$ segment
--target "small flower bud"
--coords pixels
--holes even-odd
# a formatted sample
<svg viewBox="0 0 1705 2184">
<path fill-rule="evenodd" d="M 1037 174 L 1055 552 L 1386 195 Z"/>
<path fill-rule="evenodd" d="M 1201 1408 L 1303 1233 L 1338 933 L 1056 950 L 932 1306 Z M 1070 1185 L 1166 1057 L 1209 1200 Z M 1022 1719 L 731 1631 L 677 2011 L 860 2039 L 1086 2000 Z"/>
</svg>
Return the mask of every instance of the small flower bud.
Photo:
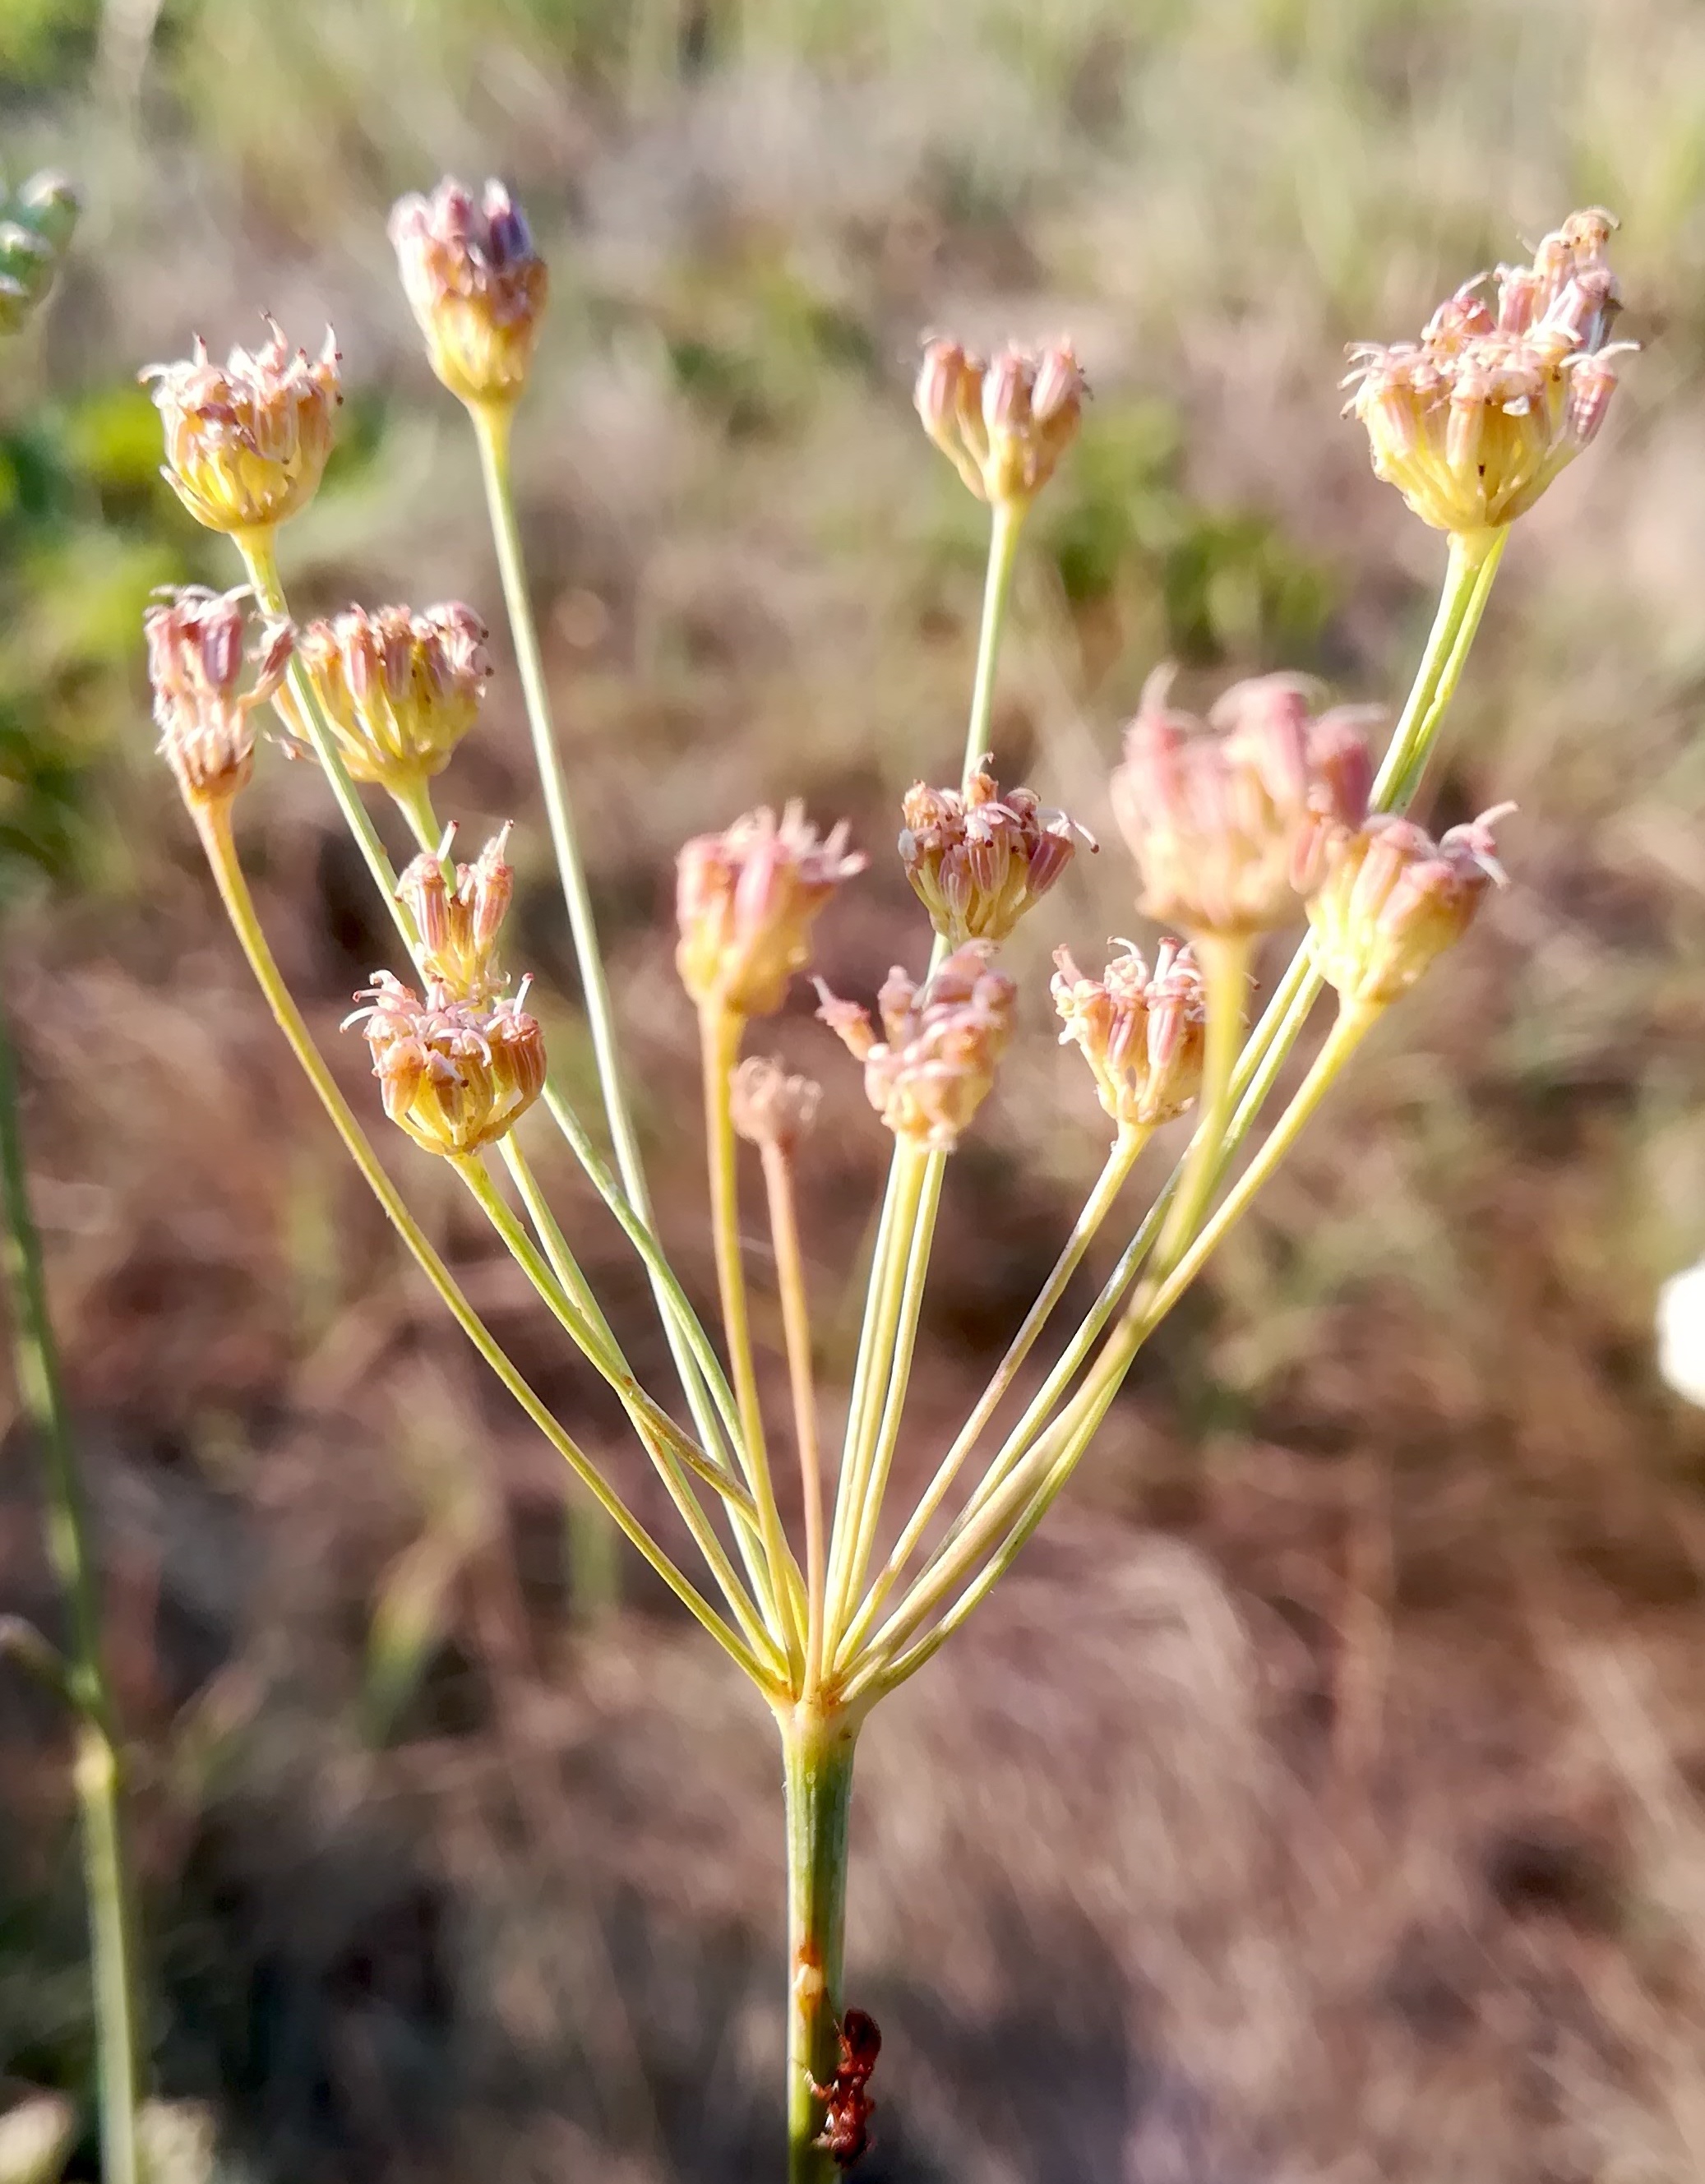
<svg viewBox="0 0 1705 2184">
<path fill-rule="evenodd" d="M 449 828 L 438 852 L 420 855 L 403 871 L 397 894 L 410 910 L 421 938 L 421 963 L 423 972 L 451 1001 L 488 1006 L 509 981 L 497 962 L 495 946 L 514 891 L 514 873 L 504 855 L 510 826 L 507 824 L 487 843 L 476 863 L 455 865 L 454 889 L 445 877 L 443 865 L 454 838 L 454 827 Z"/>
<path fill-rule="evenodd" d="M 928 911 L 935 930 L 954 948 L 973 938 L 997 944 L 1007 938 L 1022 915 L 1052 885 L 1071 861 L 1079 836 L 1095 850 L 1094 838 L 1060 811 L 1042 807 L 1033 791 L 1021 788 L 1004 795 L 984 762 L 961 793 L 916 783 L 905 797 L 899 850 L 909 881 Z"/>
<path fill-rule="evenodd" d="M 821 1086 L 802 1075 L 789 1075 L 774 1058 L 751 1056 L 741 1062 L 731 1079 L 731 1107 L 734 1128 L 744 1139 L 761 1146 L 772 1145 L 790 1153 L 814 1124 L 821 1098 Z"/>
<path fill-rule="evenodd" d="M 466 1156 L 501 1139 L 538 1096 L 545 1080 L 545 1055 L 541 1027 L 525 1010 L 526 980 L 515 996 L 484 1007 L 450 998 L 440 987 L 429 987 L 424 1004 L 410 987 L 382 970 L 359 998 L 365 1005 L 347 1019 L 345 1027 L 362 1022 L 387 1114 L 423 1150 L 447 1156 Z"/>
<path fill-rule="evenodd" d="M 409 794 L 441 771 L 477 717 L 490 670 L 484 648 L 487 630 L 471 608 L 449 602 L 415 613 L 404 606 L 347 610 L 331 620 L 310 623 L 299 632 L 299 654 L 349 773 L 357 780 L 382 785 L 394 794 Z"/>
<path fill-rule="evenodd" d="M 718 1008 L 744 1017 L 772 1014 L 781 1007 L 790 978 L 809 961 L 811 926 L 839 884 L 864 869 L 866 859 L 846 850 L 848 826 L 841 822 L 823 838 L 805 821 L 801 805 L 790 802 L 779 818 L 767 807 L 744 816 L 723 833 L 692 838 L 677 858 L 677 968 L 688 994 L 700 1008 Z"/>
<path fill-rule="evenodd" d="M 950 341 L 934 337 L 926 343 L 914 400 L 930 437 L 951 459 L 970 490 L 991 504 L 1026 505 L 1045 484 L 1078 431 L 1086 385 L 1071 343 L 1062 339 L 1036 353 L 1011 344 L 986 364 Z"/>
<path fill-rule="evenodd" d="M 1065 947 L 1056 950 L 1051 993 L 1063 1025 L 1059 1043 L 1078 1045 L 1089 1065 L 1103 1109 L 1123 1129 L 1148 1129 L 1184 1113 L 1198 1095 L 1203 1064 L 1206 1009 L 1201 978 L 1189 950 L 1170 939 L 1161 942 L 1151 976 L 1142 956 L 1129 941 L 1117 944 L 1124 952 L 1113 957 L 1099 980 L 1084 976 Z"/>
<path fill-rule="evenodd" d="M 833 995 L 819 981 L 820 1016 L 864 1065 L 866 1096 L 886 1125 L 896 1135 L 929 1150 L 952 1151 L 992 1087 L 996 1063 L 1008 1038 L 1016 988 L 1009 978 L 989 967 L 993 950 L 986 942 L 970 942 L 949 956 L 921 989 L 896 967 L 878 994 L 881 1038 L 862 1010 Z"/>
<path fill-rule="evenodd" d="M 432 368 L 444 386 L 466 404 L 510 404 L 524 388 L 548 291 L 548 269 L 534 250 L 524 214 L 499 181 L 488 180 L 479 203 L 459 182 L 446 177 L 429 198 L 412 193 L 396 203 L 388 225 L 404 291 L 423 335 Z"/>
<path fill-rule="evenodd" d="M 244 660 L 246 587 L 222 595 L 197 586 L 165 593 L 164 603 L 148 609 L 143 618 L 159 750 L 166 759 L 189 805 L 217 804 L 234 796 L 251 776 L 255 735 L 251 716 L 280 687 L 290 657 L 293 635 L 288 624 L 261 624 L 255 681 L 245 693 L 238 690 Z"/>
<path fill-rule="evenodd" d="M 304 507 L 316 491 L 332 444 L 332 414 L 342 400 L 338 353 L 329 329 L 320 357 L 311 362 L 305 349 L 292 352 L 279 326 L 268 318 L 271 338 L 265 348 L 254 354 L 234 346 L 224 366 L 215 365 L 198 335 L 190 359 L 147 367 L 141 375 L 164 419 L 166 460 L 161 473 L 196 520 L 215 531 L 236 534 L 268 531 Z"/>
<path fill-rule="evenodd" d="M 1308 903 L 1314 961 L 1346 1007 L 1384 1007 L 1412 988 L 1435 957 L 1464 933 L 1489 886 L 1507 883 L 1494 851 L 1493 828 L 1514 806 L 1505 804 L 1446 833 L 1435 844 L 1421 827 L 1394 815 L 1375 814 L 1338 847 L 1324 882 Z"/>
<path fill-rule="evenodd" d="M 1127 735 L 1125 762 L 1112 775 L 1112 805 L 1143 875 L 1140 905 L 1147 915 L 1195 933 L 1243 936 L 1289 924 L 1322 874 L 1329 847 L 1364 817 L 1372 772 L 1348 708 L 1312 720 L 1301 684 L 1277 675 L 1239 684 L 1222 696 L 1206 724 L 1163 705 L 1169 671 L 1152 675 Z"/>
<path fill-rule="evenodd" d="M 1626 353 L 1632 344 L 1607 344 L 1621 294 L 1604 255 L 1614 220 L 1596 208 L 1576 214 L 1541 242 L 1530 266 L 1498 268 L 1496 315 L 1475 296 L 1476 281 L 1440 307 L 1416 343 L 1356 345 L 1347 385 L 1355 388 L 1346 409 L 1366 426 L 1375 475 L 1396 485 L 1412 510 L 1435 528 L 1469 535 L 1507 524 L 1524 512 L 1596 432 L 1617 378 L 1611 359 Z"/>
</svg>

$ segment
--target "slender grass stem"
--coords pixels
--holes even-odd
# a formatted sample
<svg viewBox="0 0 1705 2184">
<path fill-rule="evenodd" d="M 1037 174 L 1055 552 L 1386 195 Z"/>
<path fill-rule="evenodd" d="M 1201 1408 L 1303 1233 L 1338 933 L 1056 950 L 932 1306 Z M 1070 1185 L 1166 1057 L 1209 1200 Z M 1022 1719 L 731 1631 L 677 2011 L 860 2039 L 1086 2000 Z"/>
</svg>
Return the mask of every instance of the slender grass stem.
<svg viewBox="0 0 1705 2184">
<path fill-rule="evenodd" d="M 804 1513 L 806 1552 L 806 1635 L 803 1701 L 815 1701 L 822 1677 L 826 1579 L 822 1470 L 813 1365 L 810 1303 L 800 1244 L 791 1150 L 773 1137 L 764 1141 L 761 1152 L 788 1366 Z"/>
<path fill-rule="evenodd" d="M 703 1087 L 715 1255 L 727 1347 L 740 1417 L 744 1468 L 757 1505 L 759 1529 L 779 1621 L 776 1635 L 783 1642 L 792 1667 L 802 1674 L 805 1658 L 805 1617 L 799 1612 L 801 1591 L 797 1565 L 785 1540 L 771 1474 L 755 1370 L 739 1224 L 737 1143 L 731 1103 L 732 1075 L 738 1063 L 744 1022 L 726 1008 L 707 1006 L 699 1011 Z"/>
<path fill-rule="evenodd" d="M 1173 1267 L 1139 1290 L 1086 1380 L 1032 1452 L 1030 1462 L 1014 1472 L 963 1535 L 872 1641 L 859 1673 L 849 1680 L 843 1696 L 850 1702 L 889 1689 L 913 1673 L 996 1583 L 1056 1497 L 1096 1432 L 1142 1342 L 1171 1309 L 1281 1162 L 1381 1011 L 1340 1012 L 1307 1076 L 1243 1174 Z M 993 1556 L 939 1624 L 914 1646 L 898 1651 L 961 1581 L 977 1569 L 985 1553 Z"/>
<path fill-rule="evenodd" d="M 1087 1198 L 1067 1244 L 999 1366 L 918 1502 L 878 1575 L 870 1587 L 838 1651 L 837 1667 L 849 1668 L 883 1604 L 911 1557 L 962 1467 L 974 1450 L 1059 1302 L 1095 1236 L 1099 1233 L 1152 1130 L 1124 1127 L 1118 1132 L 1100 1174 Z"/>
<path fill-rule="evenodd" d="M 762 1690 L 774 1690 L 774 1674 L 706 1601 L 608 1485 L 596 1467 L 545 1406 L 486 1328 L 400 1196 L 332 1078 L 271 955 L 235 851 L 227 806 L 200 805 L 192 813 L 227 915 L 276 1020 L 349 1155 L 436 1293 L 504 1386 L 655 1573 L 716 1641 Z"/>
<path fill-rule="evenodd" d="M 90 1942 L 103 2176 L 106 2184 L 137 2184 L 137 2109 L 141 2061 L 131 1897 L 123 1847 L 120 1767 L 114 1714 L 102 1658 L 100 1600 L 89 1523 L 48 1308 L 42 1249 L 31 1203 L 20 1124 L 16 1069 L 8 1028 L 0 1012 L 0 1201 L 3 1201 L 4 1264 L 21 1407 L 39 1442 L 45 1479 L 47 1544 L 66 1601 L 70 1641 L 62 1686 L 75 1714 L 73 1784 L 77 1803 Z"/>
</svg>

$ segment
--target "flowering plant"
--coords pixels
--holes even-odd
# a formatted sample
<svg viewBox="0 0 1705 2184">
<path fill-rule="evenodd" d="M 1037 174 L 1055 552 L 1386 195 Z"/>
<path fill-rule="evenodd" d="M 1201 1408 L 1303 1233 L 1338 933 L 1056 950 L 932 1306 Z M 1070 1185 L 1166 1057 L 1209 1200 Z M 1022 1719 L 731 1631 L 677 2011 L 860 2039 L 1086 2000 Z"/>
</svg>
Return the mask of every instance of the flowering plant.
<svg viewBox="0 0 1705 2184">
<path fill-rule="evenodd" d="M 677 967 L 698 1019 L 722 1346 L 713 1341 L 659 1243 L 529 599 L 510 487 L 510 439 L 548 287 L 523 215 L 505 190 L 444 185 L 398 206 L 391 234 L 433 368 L 472 422 L 613 1158 L 552 1075 L 540 1026 L 499 953 L 512 886 L 505 832 L 459 864 L 432 787 L 476 723 L 489 672 L 480 618 L 467 606 L 361 608 L 297 629 L 279 576 L 278 531 L 313 493 L 332 442 L 341 370 L 330 337 L 315 362 L 276 332 L 259 353 L 153 368 L 170 481 L 192 513 L 238 547 L 248 583 L 225 596 L 181 593 L 150 610 L 147 638 L 159 734 L 237 937 L 281 1027 L 358 1167 L 451 1314 L 571 1470 L 772 1708 L 782 1737 L 789 1875 L 788 2176 L 805 2181 L 854 2161 L 866 2144 L 879 2033 L 843 1993 L 848 1818 L 856 1739 L 872 1708 L 926 1663 L 999 1581 L 1082 1459 L 1135 1356 L 1269 1178 L 1360 1042 L 1467 928 L 1502 872 L 1492 833 L 1506 806 L 1435 838 L 1406 814 L 1440 733 L 1512 524 L 1599 431 L 1618 368 L 1607 214 L 1579 213 L 1496 281 L 1496 310 L 1469 285 L 1440 307 L 1418 343 L 1357 350 L 1351 408 L 1367 429 L 1375 471 L 1448 540 L 1442 601 L 1415 679 L 1376 770 L 1359 714 L 1317 710 L 1307 682 L 1271 675 L 1229 690 L 1202 721 L 1172 705 L 1164 672 L 1151 677 L 1111 783 L 1139 910 L 1167 928 L 1149 955 L 1123 941 L 1098 977 L 1061 948 L 1051 993 L 1113 1134 L 1100 1175 L 989 1384 L 897 1527 L 887 1507 L 947 1166 L 996 1079 L 1017 999 L 997 952 L 1089 838 L 1028 788 L 1001 788 L 986 756 L 1000 640 L 1025 515 L 1071 448 L 1086 389 L 1069 344 L 979 359 L 949 340 L 928 343 L 916 396 L 922 423 L 990 514 L 987 581 L 969 721 L 956 777 L 906 794 L 899 854 L 934 933 L 928 966 L 889 973 L 872 1017 L 820 985 L 821 1016 L 861 1066 L 865 1092 L 893 1142 L 839 1451 L 826 1461 L 794 1168 L 818 1090 L 746 1045 L 811 962 L 814 928 L 866 860 L 794 806 L 759 809 L 687 843 L 678 859 Z M 685 1568 L 528 1384 L 429 1241 L 334 1080 L 268 948 L 239 861 L 231 815 L 254 770 L 257 717 L 266 705 L 319 763 L 396 928 L 398 967 L 377 970 L 356 1011 L 387 1117 L 462 1182 L 571 1343 L 616 1392 L 702 1567 Z M 525 1143 L 535 1111 L 561 1133 L 645 1268 L 680 1390 L 641 1385 L 536 1178 Z M 1022 1412 L 997 1437 L 994 1421 L 1155 1131 L 1191 1113 L 1185 1153 Z M 789 1417 L 766 1403 L 753 1341 L 739 1209 L 742 1141 L 759 1152 L 787 1356 Z M 1328 987 L 1331 1022 L 1296 1089 L 1258 1135 L 1286 1059 Z M 1256 943 L 1299 925 L 1306 935 L 1251 1025 Z M 398 877 L 361 794 L 389 795 L 419 852 Z M 772 1453 L 786 1432 L 799 1479 L 784 1485 Z"/>
</svg>

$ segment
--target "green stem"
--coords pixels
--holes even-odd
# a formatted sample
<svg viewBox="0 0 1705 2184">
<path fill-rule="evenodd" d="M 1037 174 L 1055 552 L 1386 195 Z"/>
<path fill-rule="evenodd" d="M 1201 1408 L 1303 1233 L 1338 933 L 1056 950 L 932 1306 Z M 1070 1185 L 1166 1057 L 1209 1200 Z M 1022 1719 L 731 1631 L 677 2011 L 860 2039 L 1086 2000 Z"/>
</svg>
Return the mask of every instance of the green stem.
<svg viewBox="0 0 1705 2184">
<path fill-rule="evenodd" d="M 616 1393 L 748 1640 L 779 1680 L 784 1667 L 684 1474 L 689 1472 L 718 1493 L 733 1516 L 752 1524 L 755 1507 L 743 1485 L 723 1474 L 658 1406 L 634 1378 L 517 1148 L 509 1163 L 534 1227 L 554 1238 L 542 1256 L 496 1189 L 487 1168 L 476 1156 L 458 1157 L 453 1163 L 473 1198 L 547 1306 Z"/>
<path fill-rule="evenodd" d="M 616 1495 L 588 1457 L 544 1405 L 487 1329 L 400 1196 L 320 1056 L 265 939 L 231 839 L 229 806 L 201 805 L 192 813 L 229 919 L 274 1017 L 353 1161 L 437 1295 L 499 1381 L 671 1592 L 762 1690 L 772 1691 L 775 1680 L 763 1663 L 692 1585 Z"/>
<path fill-rule="evenodd" d="M 741 1423 L 741 1448 L 745 1472 L 755 1500 L 763 1557 L 777 1617 L 776 1635 L 783 1644 L 794 1669 L 804 1674 L 806 1617 L 801 1609 L 804 1585 L 783 1534 L 771 1474 L 751 1339 L 738 1201 L 738 1145 L 733 1119 L 731 1089 L 744 1030 L 743 1018 L 719 1006 L 705 1006 L 699 1012 L 702 1072 L 714 1248 L 725 1335 Z"/>
<path fill-rule="evenodd" d="M 1027 1465 L 1015 1470 L 947 1553 L 940 1557 L 866 1649 L 868 1663 L 846 1686 L 844 1696 L 867 1700 L 873 1691 L 887 1691 L 916 1671 L 983 1597 L 1010 1564 L 1058 1495 L 1098 1429 L 1143 1340 L 1166 1316 L 1276 1169 L 1381 1011 L 1340 1012 L 1301 1085 L 1242 1175 L 1173 1269 L 1139 1291 L 1082 1387 L 1052 1424 Z M 928 1636 L 903 1652 L 896 1650 L 992 1549 L 993 1557 Z M 1003 1539 L 1002 1532 L 1016 1516 L 1018 1521 Z"/>
<path fill-rule="evenodd" d="M 1203 970 L 1207 1009 L 1206 1035 L 1198 1122 L 1153 1255 L 1162 1269 L 1176 1261 L 1201 1223 L 1223 1170 L 1224 1141 L 1233 1106 L 1235 1069 L 1244 1036 L 1251 941 L 1245 935 L 1203 934 L 1193 936 L 1192 943 Z"/>
<path fill-rule="evenodd" d="M 1412 796 L 1465 666 L 1508 534 L 1501 531 L 1489 541 L 1451 539 L 1440 604 L 1409 694 L 1375 783 L 1372 800 L 1374 809 L 1401 811 Z M 1231 1083 L 1236 1105 L 1215 1165 L 1214 1189 L 1257 1118 L 1323 984 L 1304 939 L 1244 1047 Z M 1148 1256 L 1181 1183 L 1182 1164 L 1163 1187 L 1089 1315 L 978 1487 L 944 1547 L 1000 1485 L 1035 1438 L 1119 1300 Z"/>
<path fill-rule="evenodd" d="M 974 682 L 961 766 L 961 788 L 966 786 L 989 751 L 998 657 L 1010 599 L 1017 549 L 1028 502 L 1014 500 L 997 502 L 993 508 Z"/>
<path fill-rule="evenodd" d="M 506 405 L 471 406 L 488 512 L 543 801 L 571 928 L 605 1110 L 625 1198 L 635 1222 L 629 1235 L 643 1232 L 655 1241 L 655 1224 L 638 1141 L 627 1098 L 612 1006 L 598 938 L 591 897 L 550 714 L 546 678 L 528 588 L 514 499 L 510 445 L 510 411 Z M 693 1315 L 677 1282 L 660 1271 L 661 1253 L 643 1251 L 671 1353 L 701 1439 L 709 1448 L 716 1432 L 712 1407 L 719 1395 L 720 1368 L 705 1370 L 701 1359 L 702 1329 L 694 1340 Z M 550 1109 L 560 1123 L 565 1103 L 555 1100 Z M 582 1155 L 595 1184 L 600 1178 Z"/>
<path fill-rule="evenodd" d="M 827 1559 L 825 1649 L 832 1659 L 855 1597 L 849 1574 L 860 1535 L 870 1466 L 878 1439 L 893 1360 L 902 1296 L 928 1157 L 905 1139 L 898 1139 L 872 1268 L 836 1492 Z"/>
<path fill-rule="evenodd" d="M 868 1569 L 902 1418 L 947 1160 L 946 1153 L 931 1151 L 923 1161 L 892 1327 L 883 1324 L 878 1359 L 886 1358 L 886 1389 L 873 1443 L 864 1465 L 856 1505 L 856 1526 L 836 1602 L 836 1625 L 829 1638 L 838 1662 L 841 1652 L 839 1624 L 857 1600 Z"/>
<path fill-rule="evenodd" d="M 73 1782 L 78 1806 L 90 1941 L 104 2184 L 137 2184 L 136 2120 L 139 2074 L 138 2017 L 133 1977 L 130 1896 L 123 1852 L 120 1763 L 110 1698 L 102 1661 L 100 1604 L 86 1511 L 47 1304 L 42 1250 L 30 1201 L 20 1117 L 16 1069 L 8 1028 L 0 1014 L 0 1198 L 3 1198 L 5 1271 L 13 1316 L 17 1379 L 21 1407 L 40 1443 L 45 1481 L 47 1546 L 67 1602 L 70 1645 L 64 1685 L 76 1717 Z"/>
<path fill-rule="evenodd" d="M 300 727 L 308 737 L 376 886 L 412 960 L 419 942 L 411 916 L 397 894 L 397 875 L 341 755 L 300 658 L 292 658 L 287 672 L 287 684 Z M 276 562 L 275 534 L 268 531 L 237 536 L 237 541 L 258 602 L 268 615 L 282 617 L 289 612 Z"/>
<path fill-rule="evenodd" d="M 827 2184 L 837 2173 L 830 2155 L 815 2147 L 826 2113 L 812 2084 L 827 2085 L 835 2067 L 844 1960 L 850 1811 L 856 1729 L 854 1717 L 802 1706 L 778 1714 L 783 1737 L 788 1863 L 788 1971 L 787 2063 L 788 2184 Z"/>
<path fill-rule="evenodd" d="M 761 1153 L 788 1366 L 802 1495 L 806 1546 L 806 1635 L 803 1697 L 808 1703 L 816 1701 L 823 1668 L 826 1572 L 822 1477 L 808 1291 L 800 1243 L 791 1150 L 777 1138 L 765 1139 Z"/>
<path fill-rule="evenodd" d="M 1104 1223 L 1142 1149 L 1152 1134 L 1150 1128 L 1122 1128 L 1063 1250 L 998 1368 L 917 1504 L 875 1582 L 871 1585 L 839 1648 L 838 1665 L 849 1668 L 882 1606 L 919 1543 L 953 1482 L 983 1435 L 1066 1290 L 1089 1246 Z M 1109 1301 L 1096 1332 L 1117 1299 Z"/>
</svg>

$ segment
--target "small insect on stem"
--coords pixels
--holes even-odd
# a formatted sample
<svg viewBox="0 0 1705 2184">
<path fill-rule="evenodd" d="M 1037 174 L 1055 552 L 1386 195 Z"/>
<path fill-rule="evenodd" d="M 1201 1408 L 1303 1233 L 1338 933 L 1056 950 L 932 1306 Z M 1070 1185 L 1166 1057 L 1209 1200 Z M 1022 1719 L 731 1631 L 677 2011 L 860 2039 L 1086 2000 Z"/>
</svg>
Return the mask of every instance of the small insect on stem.
<svg viewBox="0 0 1705 2184">
<path fill-rule="evenodd" d="M 812 2093 L 827 2105 L 824 2129 L 814 2144 L 831 2154 L 839 2168 L 850 2169 L 870 2147 L 869 2120 L 877 2104 L 866 2090 L 881 2048 L 881 2034 L 874 2020 L 861 2009 L 848 2008 L 837 2027 L 840 2058 L 828 2086 L 811 2083 Z"/>
</svg>

